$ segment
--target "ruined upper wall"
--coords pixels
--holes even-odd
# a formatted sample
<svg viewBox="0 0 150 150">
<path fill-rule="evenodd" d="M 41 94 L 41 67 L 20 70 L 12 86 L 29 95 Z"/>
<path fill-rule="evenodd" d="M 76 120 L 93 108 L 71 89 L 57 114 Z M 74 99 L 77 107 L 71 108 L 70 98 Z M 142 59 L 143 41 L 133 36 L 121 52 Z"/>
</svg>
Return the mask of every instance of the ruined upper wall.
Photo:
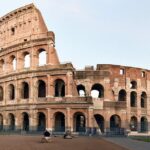
<svg viewBox="0 0 150 150">
<path fill-rule="evenodd" d="M 32 4 L 30 4 L 23 7 L 17 9 L 11 12 L 0 18 L 0 49 L 7 48 L 5 47 L 12 45 L 10 44 L 15 42 L 13 41 L 20 41 L 17 39 L 21 39 L 23 38 L 25 39 L 30 36 L 37 35 L 41 35 L 47 33 L 48 31 L 41 14 L 39 10 Z"/>
<path fill-rule="evenodd" d="M 95 70 L 93 66 L 84 67 L 86 68 L 83 70 L 77 70 L 76 73 L 76 77 L 77 79 L 92 78 L 90 77 L 95 78 L 95 77 L 98 78 L 102 78 L 109 77 L 113 79 L 114 78 L 126 79 L 124 78 L 136 79 L 134 80 L 139 79 L 150 80 L 150 71 L 146 69 L 133 67 L 117 65 L 107 64 L 97 64 L 97 66 Z"/>
</svg>

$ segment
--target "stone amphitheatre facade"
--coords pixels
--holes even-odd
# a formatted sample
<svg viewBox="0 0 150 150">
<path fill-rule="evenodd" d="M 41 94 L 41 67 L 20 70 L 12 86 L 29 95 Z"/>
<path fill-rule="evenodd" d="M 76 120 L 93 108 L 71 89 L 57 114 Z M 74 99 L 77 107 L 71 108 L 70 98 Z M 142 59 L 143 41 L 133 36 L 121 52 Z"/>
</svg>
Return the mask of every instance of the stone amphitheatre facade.
<svg viewBox="0 0 150 150">
<path fill-rule="evenodd" d="M 40 12 L 33 4 L 30 4 L 13 11 L 0 18 L 0 131 L 41 131 L 47 128 L 55 132 L 64 132 L 68 129 L 74 132 L 80 132 L 84 133 L 95 132 L 99 132 L 103 133 L 116 131 L 118 133 L 125 131 L 131 131 L 131 133 L 150 133 L 150 71 L 145 69 L 121 66 L 118 65 L 98 64 L 95 70 L 92 66 L 88 66 L 83 70 L 76 70 L 71 63 L 61 64 L 59 61 L 55 47 L 55 36 L 53 32 L 48 30 Z"/>
</svg>

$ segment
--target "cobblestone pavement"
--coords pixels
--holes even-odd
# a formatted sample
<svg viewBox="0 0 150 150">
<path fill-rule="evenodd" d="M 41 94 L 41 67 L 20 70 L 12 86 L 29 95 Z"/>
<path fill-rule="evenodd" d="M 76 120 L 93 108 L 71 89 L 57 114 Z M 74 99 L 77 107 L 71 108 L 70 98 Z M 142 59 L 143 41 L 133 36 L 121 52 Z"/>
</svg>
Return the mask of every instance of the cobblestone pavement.
<svg viewBox="0 0 150 150">
<path fill-rule="evenodd" d="M 126 138 L 122 137 L 120 138 L 115 137 L 111 138 L 104 138 L 105 140 L 111 142 L 115 144 L 117 144 L 124 147 L 129 149 L 130 150 L 150 150 L 150 143 L 146 142 L 139 141 L 130 139 L 131 138 Z"/>
<path fill-rule="evenodd" d="M 42 143 L 40 142 L 42 137 L 40 136 L 25 136 L 13 135 L 7 136 L 9 135 L 3 135 L 5 136 L 0 135 L 0 150 L 129 150 L 125 148 L 123 148 L 120 146 L 104 140 L 105 139 L 100 138 L 86 137 L 79 137 L 71 139 L 64 139 L 61 137 L 53 137 L 51 143 Z"/>
</svg>

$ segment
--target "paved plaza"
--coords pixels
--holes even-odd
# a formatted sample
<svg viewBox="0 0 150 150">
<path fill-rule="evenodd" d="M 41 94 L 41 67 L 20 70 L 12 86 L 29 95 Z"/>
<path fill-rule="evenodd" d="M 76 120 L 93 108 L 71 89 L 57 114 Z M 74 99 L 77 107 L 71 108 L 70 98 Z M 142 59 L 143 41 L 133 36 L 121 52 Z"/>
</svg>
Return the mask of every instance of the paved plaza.
<svg viewBox="0 0 150 150">
<path fill-rule="evenodd" d="M 135 140 L 128 138 L 123 137 L 119 138 L 113 137 L 111 138 L 105 138 L 106 141 L 111 142 L 118 145 L 122 146 L 130 150 L 150 150 L 150 143 L 148 142 L 146 142 Z"/>
<path fill-rule="evenodd" d="M 42 136 L 28 136 L 10 135 L 6 135 L 2 136 L 1 134 L 0 139 L 0 150 L 129 150 L 127 149 L 122 147 L 107 141 L 101 138 L 87 137 L 78 137 L 71 139 L 64 139 L 61 137 L 53 137 L 52 142 L 50 143 L 40 143 Z"/>
</svg>

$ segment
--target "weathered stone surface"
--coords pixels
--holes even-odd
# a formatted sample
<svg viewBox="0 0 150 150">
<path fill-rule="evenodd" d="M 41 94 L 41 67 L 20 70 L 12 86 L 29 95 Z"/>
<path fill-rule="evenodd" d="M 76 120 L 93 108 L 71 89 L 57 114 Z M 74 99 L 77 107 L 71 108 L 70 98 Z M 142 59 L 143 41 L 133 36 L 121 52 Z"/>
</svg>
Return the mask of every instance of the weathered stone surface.
<svg viewBox="0 0 150 150">
<path fill-rule="evenodd" d="M 130 131 L 131 124 L 135 121 L 134 127 L 139 131 L 144 130 L 150 130 L 149 125 L 143 128 L 143 124 L 146 125 L 150 120 L 150 71 L 144 69 L 107 64 L 98 64 L 95 70 L 93 66 L 86 66 L 84 70 L 76 70 L 71 63 L 61 64 L 59 61 L 55 47 L 55 36 L 53 32 L 48 30 L 40 12 L 33 4 L 29 4 L 29 5 L 19 8 L 11 12 L 0 18 L 0 129 L 11 130 L 43 130 L 47 128 L 53 131 L 64 132 L 68 129 L 72 132 L 72 131 L 85 133 L 88 130 L 93 133 L 99 132 L 103 133 L 109 128 L 124 128 Z M 95 91 L 93 90 L 99 91 L 98 97 L 92 97 L 91 91 Z M 131 99 L 136 101 L 131 103 Z M 43 53 L 44 58 L 40 57 Z"/>
</svg>

